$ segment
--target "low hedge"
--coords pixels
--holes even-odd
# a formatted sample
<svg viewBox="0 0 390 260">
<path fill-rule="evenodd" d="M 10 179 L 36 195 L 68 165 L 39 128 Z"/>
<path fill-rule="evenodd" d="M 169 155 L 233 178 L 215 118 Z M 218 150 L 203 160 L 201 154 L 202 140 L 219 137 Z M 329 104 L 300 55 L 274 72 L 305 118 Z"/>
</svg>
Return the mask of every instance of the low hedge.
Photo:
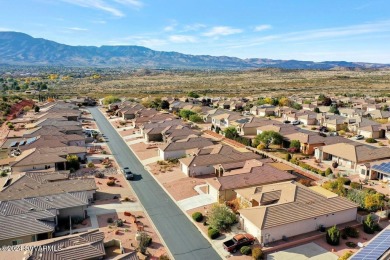
<svg viewBox="0 0 390 260">
<path fill-rule="evenodd" d="M 208 230 L 208 234 L 209 238 L 214 239 L 218 238 L 220 235 L 219 231 L 213 228 L 212 228 Z"/>
<path fill-rule="evenodd" d="M 377 143 L 377 141 L 373 138 L 367 138 L 365 141 L 368 143 Z"/>
<path fill-rule="evenodd" d="M 241 254 L 245 255 L 249 255 L 251 252 L 251 248 L 248 246 L 242 246 L 240 250 Z"/>
<path fill-rule="evenodd" d="M 192 215 L 193 220 L 195 220 L 197 222 L 201 222 L 203 220 L 203 216 L 202 213 L 198 212 L 194 212 Z"/>
</svg>

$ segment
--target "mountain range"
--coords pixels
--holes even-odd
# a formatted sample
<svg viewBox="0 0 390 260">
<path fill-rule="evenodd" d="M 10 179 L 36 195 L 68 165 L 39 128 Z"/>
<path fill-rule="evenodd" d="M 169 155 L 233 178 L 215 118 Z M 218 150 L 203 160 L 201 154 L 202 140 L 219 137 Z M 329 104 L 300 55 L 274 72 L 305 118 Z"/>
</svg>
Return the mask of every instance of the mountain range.
<svg viewBox="0 0 390 260">
<path fill-rule="evenodd" d="M 71 46 L 40 38 L 34 38 L 29 35 L 18 32 L 0 32 L 0 64 L 11 65 L 51 65 L 53 66 L 118 67 L 182 69 L 244 69 L 267 68 L 296 69 L 337 69 L 350 68 L 367 69 L 390 68 L 390 64 L 384 64 L 357 62 L 335 61 L 313 62 L 314 61 L 282 60 L 262 59 L 258 58 L 242 59 L 234 57 L 222 56 L 196 55 L 191 55 L 174 52 L 157 51 L 141 46 L 103 46 L 99 47 L 91 46 Z"/>
</svg>

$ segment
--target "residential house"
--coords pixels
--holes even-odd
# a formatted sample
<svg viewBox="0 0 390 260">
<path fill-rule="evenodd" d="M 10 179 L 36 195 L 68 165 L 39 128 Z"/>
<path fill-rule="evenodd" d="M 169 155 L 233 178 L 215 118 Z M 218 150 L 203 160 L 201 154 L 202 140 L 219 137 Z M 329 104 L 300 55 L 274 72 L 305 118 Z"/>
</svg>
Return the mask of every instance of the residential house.
<svg viewBox="0 0 390 260">
<path fill-rule="evenodd" d="M 188 137 L 188 138 L 165 144 L 165 145 L 158 148 L 158 155 L 160 156 L 161 160 L 174 159 L 179 158 L 186 157 L 186 155 L 196 151 L 199 149 L 213 145 L 213 142 L 209 139 L 202 137 Z"/>
<path fill-rule="evenodd" d="M 252 207 L 240 209 L 240 226 L 247 232 L 255 236 L 262 245 L 266 245 L 271 242 L 280 240 L 318 230 L 321 227 L 329 227 L 352 221 L 356 219 L 358 205 L 342 197 L 335 196 L 327 197 L 295 182 L 285 182 L 238 190 L 236 190 L 237 196 L 241 199 L 242 203 Z"/>
<path fill-rule="evenodd" d="M 338 115 L 320 115 L 319 124 L 326 127 L 331 130 L 336 131 L 342 130 L 342 129 L 346 127 L 345 119 L 346 119 L 345 117 Z"/>
<path fill-rule="evenodd" d="M 359 127 L 357 132 L 359 135 L 363 135 L 366 138 L 376 138 L 374 139 L 380 138 L 384 138 L 389 127 L 375 124 L 376 125 L 369 125 L 361 127 Z"/>
<path fill-rule="evenodd" d="M 193 177 L 215 173 L 214 166 L 219 164 L 235 162 L 239 162 L 246 161 L 252 159 L 260 158 L 260 156 L 255 154 L 251 152 L 241 152 L 229 146 L 221 145 L 219 144 L 198 149 L 193 156 L 183 158 L 179 160 L 181 169 L 184 174 L 188 176 Z"/>
<path fill-rule="evenodd" d="M 15 161 L 10 163 L 11 171 L 14 172 L 22 172 L 40 170 L 48 169 L 61 170 L 66 170 L 66 157 L 69 155 L 74 155 L 78 157 L 80 161 L 85 160 L 87 151 L 85 147 L 75 146 L 66 146 L 62 147 L 56 147 L 34 148 L 22 151 L 19 156 L 15 157 Z"/>
<path fill-rule="evenodd" d="M 220 128 L 222 130 L 230 126 L 231 126 L 231 122 L 241 118 L 242 117 L 240 114 L 236 113 L 223 113 L 225 114 L 221 114 L 213 116 L 212 117 L 212 124 L 214 127 L 214 129 Z"/>
<path fill-rule="evenodd" d="M 366 168 L 364 164 L 376 161 L 390 158 L 390 148 L 386 147 L 378 148 L 371 146 L 355 142 L 351 142 L 349 143 L 338 143 L 316 148 L 315 151 L 315 158 L 321 161 L 325 161 L 337 162 L 339 166 L 342 166 L 348 169 L 352 170 L 353 173 L 359 173 L 364 176 L 367 176 Z"/>
<path fill-rule="evenodd" d="M 168 119 L 170 120 L 166 120 L 154 123 L 148 123 L 144 124 L 139 127 L 144 139 L 148 142 L 153 141 L 163 141 L 163 132 L 169 129 L 171 129 L 171 126 L 175 126 L 177 129 L 184 128 L 187 126 L 183 125 L 183 121 L 178 119 Z"/>
<path fill-rule="evenodd" d="M 212 195 L 217 201 L 221 203 L 235 199 L 237 194 L 235 190 L 239 189 L 264 185 L 272 183 L 282 182 L 292 180 L 294 180 L 296 177 L 286 171 L 281 170 L 273 166 L 272 160 L 268 159 L 253 159 L 244 161 L 218 164 L 214 166 L 216 178 L 207 179 L 207 192 Z"/>
<path fill-rule="evenodd" d="M 104 232 L 95 229 L 90 231 L 54 238 L 24 244 L 24 250 L 11 252 L 9 251 L 0 251 L 0 259 L 22 259 L 26 260 L 45 259 L 68 259 L 89 260 L 102 259 L 106 256 L 104 241 Z M 45 248 L 48 250 L 36 250 L 39 248 Z"/>
<path fill-rule="evenodd" d="M 14 245 L 42 240 L 51 238 L 59 219 L 69 219 L 69 217 L 86 217 L 85 212 L 87 207 L 94 198 L 94 195 L 97 188 L 93 178 L 78 180 L 70 180 L 66 174 L 47 172 L 31 172 L 25 174 L 14 180 L 0 191 L 0 225 L 4 227 L 0 233 L 0 245 Z"/>
<path fill-rule="evenodd" d="M 368 111 L 365 113 L 363 114 L 366 116 L 373 119 L 389 119 L 390 117 L 390 111 L 378 110 L 371 110 L 373 111 Z"/>
<path fill-rule="evenodd" d="M 256 116 L 265 117 L 270 116 L 274 116 L 275 114 L 276 107 L 271 105 L 262 105 L 260 106 L 254 106 L 250 109 L 250 113 Z"/>
<path fill-rule="evenodd" d="M 257 135 L 257 128 L 263 126 L 269 125 L 271 124 L 275 124 L 280 123 L 277 121 L 264 118 L 252 117 L 243 117 L 232 122 L 232 125 L 235 125 L 237 130 L 238 134 L 244 136 L 253 136 Z"/>
</svg>

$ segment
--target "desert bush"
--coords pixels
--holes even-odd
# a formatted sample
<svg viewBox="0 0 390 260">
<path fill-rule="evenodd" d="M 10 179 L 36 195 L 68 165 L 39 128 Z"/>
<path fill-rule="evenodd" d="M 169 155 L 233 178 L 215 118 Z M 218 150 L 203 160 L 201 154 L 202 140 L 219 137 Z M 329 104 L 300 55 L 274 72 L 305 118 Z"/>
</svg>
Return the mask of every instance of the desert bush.
<svg viewBox="0 0 390 260">
<path fill-rule="evenodd" d="M 344 230 L 345 234 L 349 237 L 354 238 L 358 238 L 359 236 L 359 232 L 356 228 L 352 227 L 346 226 Z"/>
<path fill-rule="evenodd" d="M 98 178 L 104 178 L 105 174 L 104 176 L 104 173 L 100 172 L 96 172 L 98 173 L 95 173 L 95 177 Z"/>
<path fill-rule="evenodd" d="M 216 229 L 212 228 L 208 230 L 208 234 L 209 238 L 214 239 L 218 238 L 220 235 L 219 231 Z"/>
<path fill-rule="evenodd" d="M 342 256 L 337 259 L 339 260 L 346 260 L 350 258 L 353 254 L 353 252 L 349 251 L 347 252 L 345 252 Z"/>
<path fill-rule="evenodd" d="M 88 168 L 94 168 L 95 166 L 93 162 L 89 162 L 87 165 Z"/>
<path fill-rule="evenodd" d="M 107 183 L 108 186 L 114 186 L 115 184 L 115 180 L 108 180 Z"/>
<path fill-rule="evenodd" d="M 251 252 L 251 248 L 248 246 L 245 246 L 241 247 L 240 251 L 242 255 L 249 255 Z"/>
<path fill-rule="evenodd" d="M 197 222 L 201 222 L 203 220 L 203 216 L 201 212 L 195 212 L 192 214 L 192 218 Z"/>
<path fill-rule="evenodd" d="M 360 183 L 356 182 L 351 182 L 350 185 L 351 188 L 356 189 L 360 189 L 362 185 Z"/>
<path fill-rule="evenodd" d="M 367 138 L 365 141 L 368 143 L 376 143 L 377 141 L 373 138 Z"/>
<path fill-rule="evenodd" d="M 254 249 L 253 247 L 252 254 L 252 258 L 255 260 L 263 260 L 264 258 L 264 254 L 262 250 L 260 249 L 262 248 L 256 247 Z"/>
</svg>

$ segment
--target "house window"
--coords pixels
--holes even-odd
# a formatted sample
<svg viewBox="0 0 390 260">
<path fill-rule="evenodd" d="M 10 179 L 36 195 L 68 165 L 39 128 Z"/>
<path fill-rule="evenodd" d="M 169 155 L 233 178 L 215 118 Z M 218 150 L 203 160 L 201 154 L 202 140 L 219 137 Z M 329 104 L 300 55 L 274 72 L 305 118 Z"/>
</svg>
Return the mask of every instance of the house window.
<svg viewBox="0 0 390 260">
<path fill-rule="evenodd" d="M 18 245 L 23 243 L 23 240 L 21 239 L 16 239 L 18 240 L 13 240 L 12 243 L 12 245 Z"/>
<path fill-rule="evenodd" d="M 364 176 L 366 175 L 366 170 L 365 169 L 361 169 L 361 175 L 365 175 Z"/>
</svg>

